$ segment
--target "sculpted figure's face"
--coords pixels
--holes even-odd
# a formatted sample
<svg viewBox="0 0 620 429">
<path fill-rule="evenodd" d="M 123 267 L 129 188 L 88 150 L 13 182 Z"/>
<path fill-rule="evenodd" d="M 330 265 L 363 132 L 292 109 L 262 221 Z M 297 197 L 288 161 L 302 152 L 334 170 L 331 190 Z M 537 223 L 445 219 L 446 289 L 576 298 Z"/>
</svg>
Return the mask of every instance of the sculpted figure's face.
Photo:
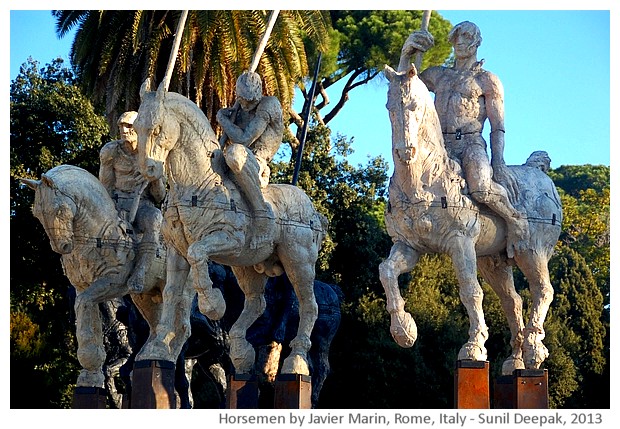
<svg viewBox="0 0 620 429">
<path fill-rule="evenodd" d="M 124 123 L 119 123 L 119 132 L 121 141 L 128 142 L 131 146 L 134 151 L 137 149 L 137 135 L 134 129 L 132 124 Z"/>
<path fill-rule="evenodd" d="M 252 110 L 259 104 L 259 100 L 247 100 L 241 97 L 238 97 L 239 102 L 242 109 L 247 112 Z"/>
<path fill-rule="evenodd" d="M 473 34 L 464 31 L 460 31 L 456 36 L 453 42 L 455 57 L 460 59 L 464 58 L 468 58 L 475 55 L 477 50 L 476 41 Z"/>
</svg>

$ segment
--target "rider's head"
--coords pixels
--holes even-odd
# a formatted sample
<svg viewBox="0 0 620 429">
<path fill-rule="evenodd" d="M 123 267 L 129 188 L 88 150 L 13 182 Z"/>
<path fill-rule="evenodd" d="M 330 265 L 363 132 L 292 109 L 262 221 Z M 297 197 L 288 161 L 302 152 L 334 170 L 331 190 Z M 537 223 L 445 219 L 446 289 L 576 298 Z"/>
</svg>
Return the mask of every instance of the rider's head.
<svg viewBox="0 0 620 429">
<path fill-rule="evenodd" d="M 260 76 L 256 73 L 248 71 L 244 71 L 238 78 L 236 84 L 236 93 L 242 108 L 245 110 L 250 110 L 246 108 L 249 105 L 255 105 L 262 99 L 262 84 Z"/>
<path fill-rule="evenodd" d="M 131 143 L 135 146 L 135 142 L 137 142 L 137 136 L 133 127 L 134 122 L 137 117 L 138 113 L 134 111 L 129 111 L 122 114 L 118 119 L 117 124 L 119 129 L 120 139 L 123 141 L 127 141 Z"/>
<path fill-rule="evenodd" d="M 479 27 L 475 24 L 468 21 L 464 21 L 454 26 L 448 35 L 448 39 L 452 45 L 456 48 L 459 38 L 465 39 L 469 41 L 468 46 L 464 47 L 470 50 L 475 50 L 479 47 L 482 42 L 482 39 Z"/>
</svg>

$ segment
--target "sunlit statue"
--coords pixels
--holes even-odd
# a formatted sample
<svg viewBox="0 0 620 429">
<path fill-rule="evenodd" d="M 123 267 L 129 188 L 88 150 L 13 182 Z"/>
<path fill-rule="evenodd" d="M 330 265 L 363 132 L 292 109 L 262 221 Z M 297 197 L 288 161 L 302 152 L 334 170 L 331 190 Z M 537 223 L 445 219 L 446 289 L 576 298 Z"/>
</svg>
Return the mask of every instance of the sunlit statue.
<svg viewBox="0 0 620 429">
<path fill-rule="evenodd" d="M 131 111 L 122 114 L 118 120 L 120 139 L 110 142 L 103 146 L 100 152 L 100 163 L 99 178 L 113 200 L 121 217 L 133 225 L 135 235 L 140 234 L 141 238 L 138 248 L 138 252 L 132 273 L 127 283 L 131 291 L 138 292 L 144 290 L 145 276 L 155 256 L 159 243 L 159 237 L 162 219 L 161 211 L 154 205 L 160 204 L 165 195 L 165 188 L 163 180 L 156 180 L 149 182 L 142 176 L 138 169 L 137 142 L 137 136 L 133 128 L 133 123 L 137 116 L 137 112 Z"/>
<path fill-rule="evenodd" d="M 498 79 L 482 69 L 475 56 L 481 39 L 477 27 L 470 22 L 456 25 L 449 35 L 455 50 L 455 67 L 431 67 L 420 74 L 408 59 L 419 49 L 424 50 L 432 44 L 432 37 L 427 32 L 415 32 L 405 41 L 398 71 L 386 65 L 385 74 L 389 81 L 387 106 L 392 128 L 392 149 L 394 172 L 389 184 L 389 202 L 385 215 L 387 231 L 394 241 L 390 254 L 380 266 L 380 277 L 386 294 L 388 311 L 391 316 L 391 334 L 399 345 L 411 348 L 417 337 L 417 329 L 400 293 L 398 279 L 401 274 L 412 270 L 423 253 L 445 253 L 451 258 L 459 284 L 459 294 L 469 317 L 469 338 L 458 354 L 458 360 L 487 360 L 485 344 L 488 334 L 482 307 L 483 291 L 477 279 L 478 270 L 499 297 L 510 327 L 512 353 L 503 363 L 502 372 L 509 375 L 517 368 L 537 369 L 549 354 L 542 341 L 545 335 L 543 325 L 553 294 L 547 265 L 561 231 L 562 211 L 560 199 L 552 181 L 545 173 L 549 167 L 549 156 L 544 152 L 536 151 L 524 165 L 506 167 L 503 157 L 504 135 L 503 112 L 503 91 Z M 528 280 L 532 298 L 528 323 L 524 326 L 521 299 L 515 289 L 512 270 L 513 263 L 517 265 Z M 491 125 L 491 163 L 486 155 L 486 144 L 481 132 L 487 118 Z M 435 93 L 434 101 L 429 90 Z"/>
</svg>

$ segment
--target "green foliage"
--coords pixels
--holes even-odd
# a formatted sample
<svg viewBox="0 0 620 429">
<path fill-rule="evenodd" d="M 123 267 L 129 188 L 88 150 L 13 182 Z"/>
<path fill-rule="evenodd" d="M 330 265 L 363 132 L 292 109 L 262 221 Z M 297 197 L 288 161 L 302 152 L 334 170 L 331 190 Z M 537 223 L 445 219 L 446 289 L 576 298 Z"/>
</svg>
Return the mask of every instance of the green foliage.
<svg viewBox="0 0 620 429">
<path fill-rule="evenodd" d="M 95 113 L 90 103 L 75 85 L 73 74 L 63 66 L 60 58 L 40 69 L 35 61 L 31 60 L 22 66 L 20 73 L 11 84 L 10 103 L 10 186 L 11 194 L 10 233 L 11 367 L 11 384 L 19 392 L 19 386 L 27 385 L 37 389 L 37 395 L 11 395 L 11 407 L 57 408 L 70 406 L 70 389 L 77 376 L 76 349 L 69 302 L 67 295 L 71 286 L 62 271 L 58 255 L 51 250 L 45 232 L 39 222 L 30 212 L 35 192 L 19 184 L 18 178 L 24 177 L 37 179 L 47 170 L 59 164 L 68 163 L 81 166 L 96 174 L 98 170 L 98 150 L 107 134 L 107 126 L 104 119 Z"/>
<path fill-rule="evenodd" d="M 609 407 L 609 384 L 603 375 L 608 364 L 608 353 L 605 349 L 605 340 L 607 333 L 604 324 L 603 296 L 592 275 L 584 257 L 571 248 L 563 246 L 550 262 L 550 272 L 554 287 L 554 298 L 546 327 L 550 354 L 558 353 L 560 359 L 562 359 L 561 349 L 569 356 L 574 367 L 574 378 L 567 382 L 572 386 L 578 384 L 580 388 L 572 391 L 564 385 L 561 391 L 555 392 L 553 399 L 557 406 L 595 408 L 605 408 Z M 556 368 L 553 372 L 562 373 L 565 368 Z M 571 395 L 561 396 L 562 391 Z M 555 362 L 551 360 L 550 369 Z"/>
<path fill-rule="evenodd" d="M 53 12 L 59 37 L 75 27 L 76 33 L 71 52 L 71 61 L 80 77 L 84 89 L 97 105 L 105 106 L 108 119 L 113 122 L 125 110 L 136 110 L 139 103 L 139 90 L 145 78 L 153 78 L 158 85 L 165 74 L 181 11 L 176 10 L 61 10 Z M 170 85 L 171 90 L 186 95 L 205 109 L 205 114 L 213 120 L 219 108 L 232 105 L 236 78 L 248 68 L 267 24 L 269 10 L 191 10 L 188 15 Z M 325 50 L 330 25 L 328 12 L 315 10 L 281 10 L 257 70 L 262 77 L 265 90 L 269 95 L 277 95 L 287 113 L 293 97 L 294 85 L 308 74 L 307 62 L 304 41 L 309 40 L 321 50 Z"/>
<path fill-rule="evenodd" d="M 605 305 L 609 305 L 610 285 L 610 190 L 609 186 L 598 191 L 591 189 L 580 190 L 576 197 L 562 192 L 561 197 L 563 206 L 564 218 L 562 224 L 561 246 L 568 246 L 585 258 L 594 278 L 605 298 Z"/>
<path fill-rule="evenodd" d="M 361 85 L 368 83 L 381 73 L 385 65 L 397 66 L 399 62 L 402 47 L 410 33 L 420 28 L 423 11 L 413 10 L 402 11 L 394 10 L 352 10 L 347 11 L 330 11 L 333 29 L 330 35 L 329 51 L 325 52 L 321 64 L 319 88 L 325 94 L 328 89 L 341 80 L 346 80 L 336 102 L 331 104 L 321 103 L 315 107 L 320 110 L 328 106 L 330 110 L 322 115 L 322 120 L 326 124 L 342 109 L 349 98 L 349 92 Z M 425 53 L 421 69 L 434 65 L 442 65 L 448 58 L 452 49 L 447 39 L 452 24 L 433 11 L 428 28 L 435 38 L 435 46 Z"/>
<path fill-rule="evenodd" d="M 108 135 L 108 127 L 102 117 L 96 114 L 91 104 L 75 84 L 75 79 L 72 72 L 63 66 L 63 59 L 57 59 L 40 70 L 37 62 L 31 59 L 27 63 L 23 64 L 19 74 L 11 84 L 10 101 L 10 143 L 11 177 L 22 177 L 37 178 L 44 172 L 59 164 L 69 164 L 80 165 L 96 174 L 98 170 L 98 149 L 104 142 L 103 138 Z"/>
<path fill-rule="evenodd" d="M 339 61 L 338 65 L 331 63 L 331 71 L 335 76 L 344 75 L 356 69 L 366 69 L 368 73 L 381 71 L 386 64 L 394 67 L 398 65 L 402 47 L 409 34 L 420 29 L 423 11 L 417 10 L 354 10 L 352 11 L 331 11 L 332 23 L 339 36 L 338 57 Z M 450 54 L 452 48 L 448 41 L 447 36 L 452 26 L 449 21 L 445 20 L 437 12 L 432 12 L 429 24 L 429 29 L 435 40 L 435 46 L 424 54 L 422 70 L 430 66 L 443 64 Z M 330 63 L 326 63 L 325 68 L 328 72 Z"/>
<path fill-rule="evenodd" d="M 562 166 L 549 172 L 549 175 L 557 186 L 562 189 L 568 194 L 574 197 L 578 197 L 581 191 L 591 189 L 596 192 L 600 192 L 609 187 L 610 181 L 610 167 L 602 165 L 594 165 L 586 164 L 584 165 Z"/>
</svg>

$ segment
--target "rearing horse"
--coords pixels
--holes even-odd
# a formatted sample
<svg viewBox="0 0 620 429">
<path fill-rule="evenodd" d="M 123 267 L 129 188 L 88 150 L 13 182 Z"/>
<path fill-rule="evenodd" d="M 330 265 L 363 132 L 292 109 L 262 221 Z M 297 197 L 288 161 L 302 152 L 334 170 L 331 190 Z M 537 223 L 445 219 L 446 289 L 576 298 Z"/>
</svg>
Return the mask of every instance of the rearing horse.
<svg viewBox="0 0 620 429">
<path fill-rule="evenodd" d="M 423 253 L 444 253 L 450 256 L 459 282 L 459 295 L 468 313 L 470 325 L 468 342 L 459 351 L 458 360 L 486 360 L 487 354 L 484 344 L 488 336 L 482 308 L 483 293 L 477 279 L 477 269 L 498 295 L 510 326 L 512 352 L 502 367 L 502 374 L 511 374 L 515 368 L 537 369 L 549 354 L 542 342 L 544 335 L 543 325 L 553 294 L 547 265 L 559 236 L 562 213 L 561 203 L 552 180 L 533 162 L 510 167 L 519 184 L 518 204 L 526 211 L 531 235 L 527 250 L 515 253 L 514 260 L 528 280 L 533 302 L 528 324 L 524 326 L 522 314 L 522 300 L 515 290 L 511 264 L 506 255 L 506 226 L 504 220 L 468 196 L 460 165 L 449 157 L 444 145 L 439 119 L 432 98 L 413 65 L 408 71 L 398 72 L 386 65 L 385 74 L 389 81 L 387 106 L 391 120 L 394 172 L 389 184 L 389 203 L 385 214 L 387 230 L 394 243 L 389 256 L 380 266 L 380 278 L 386 293 L 388 310 L 391 315 L 391 332 L 398 345 L 411 348 L 417 337 L 417 328 L 410 314 L 404 311 L 405 303 L 400 294 L 397 281 L 400 274 L 411 271 Z"/>
<path fill-rule="evenodd" d="M 287 272 L 299 301 L 300 317 L 297 335 L 290 344 L 292 350 L 282 366 L 282 373 L 309 374 L 307 355 L 310 345 L 310 335 L 317 317 L 317 305 L 313 288 L 315 265 L 326 228 L 326 219 L 316 211 L 307 195 L 297 187 L 288 185 L 269 185 L 263 190 L 266 201 L 272 206 L 275 217 L 276 231 L 274 243 L 250 250 L 252 214 L 234 182 L 225 174 L 227 167 L 216 136 L 207 118 L 193 102 L 180 94 L 168 92 L 161 86 L 156 92 L 151 92 L 144 85 L 141 93 L 142 101 L 134 126 L 138 135 L 140 166 L 142 173 L 151 180 L 165 175 L 170 188 L 165 206 L 162 232 L 168 248 L 166 285 L 164 295 L 164 313 L 171 317 L 187 317 L 187 309 L 167 305 L 166 297 L 180 293 L 186 283 L 191 284 L 198 294 L 200 311 L 212 319 L 220 319 L 226 308 L 220 290 L 212 287 L 207 264 L 211 260 L 231 267 L 245 296 L 244 309 L 230 331 L 231 358 L 237 373 L 250 373 L 254 364 L 255 352 L 246 338 L 246 331 L 265 309 L 264 289 L 268 277 Z M 168 344 L 173 329 L 166 330 L 166 317 L 162 317 L 156 340 L 150 343 L 149 358 L 170 360 Z"/>
</svg>

